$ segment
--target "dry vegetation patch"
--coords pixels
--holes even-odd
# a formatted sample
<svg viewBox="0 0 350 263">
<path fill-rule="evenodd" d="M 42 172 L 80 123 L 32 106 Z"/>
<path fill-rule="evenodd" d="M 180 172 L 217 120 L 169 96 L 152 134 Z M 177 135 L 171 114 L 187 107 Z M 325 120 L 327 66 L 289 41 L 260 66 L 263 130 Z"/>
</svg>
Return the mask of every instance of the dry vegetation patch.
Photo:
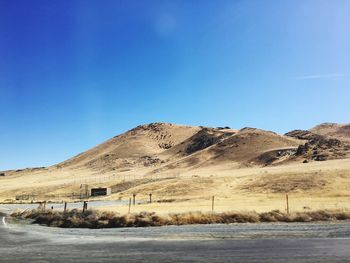
<svg viewBox="0 0 350 263">
<path fill-rule="evenodd" d="M 207 191 L 213 187 L 215 183 L 213 179 L 209 178 L 208 178 L 192 177 L 194 178 L 177 180 L 176 181 L 170 182 L 164 185 L 160 188 L 158 192 L 161 194 L 169 196 L 175 196 L 194 195 L 199 193 L 203 191 Z"/>
<path fill-rule="evenodd" d="M 111 212 L 101 212 L 93 210 L 81 211 L 74 209 L 67 212 L 61 212 L 49 210 L 38 210 L 26 211 L 22 213 L 13 213 L 11 216 L 18 219 L 31 219 L 33 223 L 56 227 L 71 228 L 108 228 L 131 227 L 144 227 L 153 226 L 176 225 L 205 224 L 219 224 L 242 223 L 280 222 L 302 222 L 323 221 L 346 220 L 350 220 L 350 212 L 331 210 L 300 212 L 291 214 L 287 214 L 277 210 L 263 213 L 251 212 L 237 212 L 215 213 L 189 212 L 185 213 L 162 215 L 158 215 L 153 212 L 143 212 L 135 214 L 130 214 L 122 215 Z"/>
<path fill-rule="evenodd" d="M 151 178 L 138 179 L 130 181 L 124 181 L 119 183 L 112 186 L 111 185 L 112 193 L 116 193 L 125 191 L 138 186 L 144 186 L 148 185 L 152 183 L 162 182 L 162 181 L 174 179 L 174 177 L 170 177 L 168 178 L 151 179 Z"/>
<path fill-rule="evenodd" d="M 318 173 L 294 173 L 292 174 L 278 174 L 274 175 L 268 174 L 263 175 L 252 181 L 244 184 L 240 189 L 258 192 L 263 192 L 282 193 L 302 191 L 323 189 L 328 183 L 324 176 Z"/>
</svg>

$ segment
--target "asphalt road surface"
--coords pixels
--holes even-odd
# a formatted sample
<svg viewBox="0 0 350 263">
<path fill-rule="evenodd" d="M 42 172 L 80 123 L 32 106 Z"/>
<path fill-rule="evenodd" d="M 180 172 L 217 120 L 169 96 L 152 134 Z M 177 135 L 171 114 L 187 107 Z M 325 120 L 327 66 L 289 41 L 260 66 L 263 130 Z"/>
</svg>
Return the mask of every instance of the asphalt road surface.
<svg viewBox="0 0 350 263">
<path fill-rule="evenodd" d="M 24 224 L 4 217 L 4 214 L 0 214 L 0 262 L 142 262 L 299 262 L 350 262 L 350 222 L 336 223 L 329 223 L 257 224 L 205 225 L 155 227 L 143 228 L 128 228 L 95 230 L 89 229 L 72 229 L 52 228 L 36 225 Z"/>
</svg>

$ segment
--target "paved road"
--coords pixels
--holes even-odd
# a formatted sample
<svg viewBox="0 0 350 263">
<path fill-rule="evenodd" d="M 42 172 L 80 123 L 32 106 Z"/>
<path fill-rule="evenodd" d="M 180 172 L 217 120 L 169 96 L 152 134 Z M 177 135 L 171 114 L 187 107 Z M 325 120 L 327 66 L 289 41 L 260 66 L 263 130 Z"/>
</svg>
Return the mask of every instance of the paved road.
<svg viewBox="0 0 350 263">
<path fill-rule="evenodd" d="M 49 228 L 36 225 L 19 224 L 6 219 L 0 214 L 0 262 L 141 262 L 350 262 L 350 223 L 324 224 L 256 224 L 177 226 L 145 228 L 109 229 L 98 230 Z"/>
</svg>

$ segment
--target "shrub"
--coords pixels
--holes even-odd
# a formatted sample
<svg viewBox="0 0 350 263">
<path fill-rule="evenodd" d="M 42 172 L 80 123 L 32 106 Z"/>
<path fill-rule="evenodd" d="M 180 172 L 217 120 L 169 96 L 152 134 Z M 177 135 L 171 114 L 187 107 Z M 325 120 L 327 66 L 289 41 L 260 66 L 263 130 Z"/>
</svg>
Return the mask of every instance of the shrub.
<svg viewBox="0 0 350 263">
<path fill-rule="evenodd" d="M 130 214 L 120 215 L 116 213 L 108 212 L 101 212 L 93 210 L 88 210 L 84 212 L 74 209 L 65 213 L 51 210 L 35 210 L 20 212 L 15 212 L 10 216 L 20 219 L 32 219 L 34 223 L 50 226 L 69 228 L 99 228 L 122 227 L 142 227 L 153 226 L 197 224 L 230 223 L 248 223 L 271 222 L 304 222 L 319 221 L 342 220 L 350 220 L 350 212 L 345 212 L 325 210 L 302 212 L 287 214 L 277 210 L 262 213 L 250 212 L 239 212 L 213 213 L 192 212 L 164 215 L 158 215 L 153 212 L 143 212 L 136 214 Z"/>
</svg>

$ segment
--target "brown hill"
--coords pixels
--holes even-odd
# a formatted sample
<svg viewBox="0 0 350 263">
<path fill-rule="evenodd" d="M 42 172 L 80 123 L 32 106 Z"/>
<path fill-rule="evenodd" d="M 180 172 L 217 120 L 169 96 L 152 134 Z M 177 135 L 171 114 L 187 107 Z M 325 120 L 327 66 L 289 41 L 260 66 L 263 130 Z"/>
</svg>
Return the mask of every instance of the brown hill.
<svg viewBox="0 0 350 263">
<path fill-rule="evenodd" d="M 212 149 L 217 155 L 216 159 L 225 161 L 227 160 L 232 161 L 243 162 L 245 163 L 250 162 L 262 154 L 274 150 L 279 150 L 289 148 L 296 148 L 300 144 L 299 140 L 291 138 L 269 131 L 262 130 L 253 128 L 243 128 L 238 133 L 231 137 L 220 143 L 216 147 Z"/>
<path fill-rule="evenodd" d="M 189 138 L 180 143 L 181 144 L 176 145 L 163 153 L 163 155 L 171 156 L 174 158 L 179 158 L 188 156 L 211 146 L 215 144 L 236 133 L 237 133 L 237 130 L 229 129 L 222 130 L 224 129 L 211 128 L 203 127 L 195 134 Z"/>
<path fill-rule="evenodd" d="M 336 138 L 328 136 L 316 134 L 310 131 L 302 130 L 296 130 L 286 133 L 286 135 L 304 141 L 304 144 L 299 145 L 299 146 L 293 157 L 298 158 L 304 158 L 305 162 L 309 160 L 322 161 L 334 159 L 338 159 L 345 158 L 349 153 L 350 148 L 348 144 Z"/>
<path fill-rule="evenodd" d="M 297 130 L 281 135 L 272 132 L 251 128 L 244 128 L 240 130 L 235 130 L 228 127 L 222 128 L 214 128 L 178 125 L 167 123 L 151 123 L 134 128 L 66 161 L 52 167 L 49 169 L 72 171 L 86 169 L 96 173 L 134 171 L 142 169 L 142 173 L 151 173 L 170 170 L 179 172 L 183 169 L 192 169 L 211 166 L 219 166 L 223 165 L 237 167 L 277 165 L 295 161 L 319 161 L 346 158 L 349 154 L 350 147 L 348 142 L 337 138 L 346 138 L 350 125 L 332 124 L 321 124 L 312 129 L 316 132 Z M 7 171 L 4 175 L 12 174 L 16 171 Z M 23 173 L 29 172 L 25 169 Z"/>
<path fill-rule="evenodd" d="M 218 203 L 223 211 L 234 208 L 239 209 L 281 209 L 281 194 L 293 192 L 293 208 L 299 203 L 299 208 L 308 207 L 324 207 L 325 201 L 333 208 L 335 203 L 348 204 L 350 169 L 349 163 L 350 147 L 346 141 L 327 135 L 321 135 L 308 131 L 296 130 L 281 136 L 273 132 L 250 128 L 241 129 L 197 127 L 162 123 L 153 123 L 146 125 L 142 125 L 115 137 L 83 153 L 53 167 L 0 172 L 0 201 L 24 197 L 39 200 L 73 200 L 82 195 L 82 185 L 93 187 L 112 187 L 112 196 L 100 198 L 129 200 L 132 194 L 137 193 L 138 200 L 148 200 L 150 192 L 161 203 L 151 207 L 165 211 L 182 211 L 196 207 L 210 207 L 209 196 L 218 196 Z M 305 194 L 312 194 L 312 200 L 319 198 L 315 206 L 305 203 Z M 146 209 L 141 204 L 132 209 Z M 170 206 L 165 202 L 175 202 Z M 330 199 L 324 199 L 326 194 Z M 120 207 L 112 209 L 119 211 Z"/>
<path fill-rule="evenodd" d="M 283 135 L 268 131 L 252 128 L 244 128 L 240 130 L 235 130 L 228 127 L 222 128 L 214 128 L 178 125 L 167 123 L 152 123 L 139 126 L 113 138 L 91 149 L 57 165 L 50 167 L 50 171 L 55 170 L 70 171 L 85 170 L 89 173 L 99 173 L 137 171 L 141 174 L 154 173 L 171 170 L 178 172 L 185 170 L 201 168 L 212 166 L 238 167 L 277 165 L 295 161 L 316 161 L 345 158 L 349 155 L 350 146 L 345 141 L 329 136 L 334 134 L 345 137 L 349 125 L 323 124 L 312 129 L 320 134 L 309 131 L 296 130 Z M 15 171 L 7 171 L 5 175 L 11 174 Z M 319 135 L 323 132 L 327 135 Z M 24 170 L 23 174 L 29 171 Z"/>
<path fill-rule="evenodd" d="M 228 165 L 232 167 L 244 167 L 254 165 L 266 165 L 272 162 L 268 163 L 263 159 L 258 158 L 262 154 L 275 150 L 282 151 L 286 149 L 292 149 L 296 150 L 300 142 L 299 140 L 267 131 L 251 128 L 245 128 L 238 131 L 232 130 L 222 130 L 205 128 L 175 148 L 182 158 L 179 158 L 172 162 L 164 166 L 161 170 L 168 169 L 191 168 L 189 169 L 212 166 L 223 165 Z"/>
<path fill-rule="evenodd" d="M 153 123 L 142 125 L 115 137 L 101 144 L 94 148 L 56 166 L 57 169 L 65 168 L 72 169 L 85 168 L 98 172 L 121 171 L 131 171 L 137 169 L 146 169 L 153 174 L 162 171 L 190 169 L 212 166 L 227 165 L 234 167 L 261 166 L 282 164 L 286 162 L 303 160 L 303 159 L 320 161 L 320 160 L 344 158 L 346 154 L 346 148 L 342 142 L 334 138 L 330 138 L 307 131 L 298 130 L 290 132 L 285 135 L 280 135 L 273 132 L 252 128 L 245 128 L 238 130 L 228 128 L 214 128 L 178 125 L 166 123 Z"/>
<path fill-rule="evenodd" d="M 350 124 L 346 124 L 328 123 L 325 123 L 318 125 L 311 129 L 309 130 L 312 132 L 316 134 L 333 137 L 342 140 L 350 141 Z"/>
<path fill-rule="evenodd" d="M 251 128 L 245 128 L 238 131 L 230 128 L 214 128 L 187 126 L 164 123 L 153 123 L 146 125 L 142 125 L 115 137 L 83 153 L 55 166 L 58 169 L 87 169 L 102 173 L 112 171 L 120 172 L 147 168 L 151 172 L 181 169 L 181 168 L 190 169 L 215 165 L 227 164 L 233 166 L 267 165 L 280 162 L 282 158 L 269 158 L 270 153 L 281 152 L 292 150 L 296 151 L 297 147 L 301 144 L 300 140 L 268 131 Z"/>
<path fill-rule="evenodd" d="M 141 125 L 135 128 L 113 138 L 87 151 L 64 162 L 57 165 L 57 168 L 77 168 L 82 167 L 89 168 L 94 170 L 107 171 L 119 169 L 127 167 L 135 167 L 157 163 L 161 163 L 163 161 L 157 157 L 157 155 L 192 136 L 201 129 L 198 127 L 185 126 L 163 123 L 154 123 L 146 125 Z"/>
</svg>

